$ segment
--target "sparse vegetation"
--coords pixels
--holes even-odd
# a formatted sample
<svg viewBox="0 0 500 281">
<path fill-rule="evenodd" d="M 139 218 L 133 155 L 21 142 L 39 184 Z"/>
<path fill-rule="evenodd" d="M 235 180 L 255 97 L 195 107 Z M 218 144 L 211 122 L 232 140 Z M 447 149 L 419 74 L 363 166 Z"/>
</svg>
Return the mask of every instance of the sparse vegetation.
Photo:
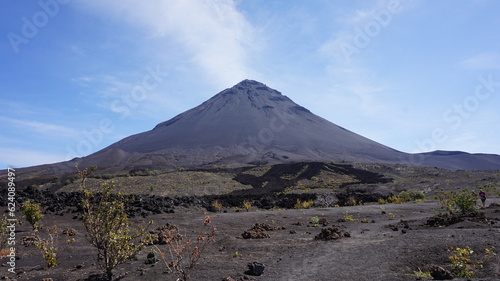
<svg viewBox="0 0 500 281">
<path fill-rule="evenodd" d="M 248 200 L 244 200 L 243 202 L 243 206 L 244 208 L 247 212 L 251 209 L 252 205 L 251 204 Z"/>
<path fill-rule="evenodd" d="M 425 199 L 425 195 L 422 191 L 414 189 L 409 189 L 411 190 L 406 190 L 399 193 L 399 195 L 394 195 L 390 196 L 385 199 L 382 198 L 378 200 L 379 205 L 380 204 L 384 204 L 391 203 L 400 204 L 406 202 L 414 201 L 419 202 Z"/>
<path fill-rule="evenodd" d="M 484 250 L 485 254 L 485 260 L 489 260 L 493 258 L 495 255 L 496 257 L 495 248 L 493 245 L 492 247 L 488 248 L 487 248 Z"/>
<path fill-rule="evenodd" d="M 343 218 L 341 218 L 340 217 L 339 222 L 348 222 L 357 221 L 357 219 L 355 219 L 351 214 L 350 215 L 348 211 L 344 211 L 346 212 L 343 212 Z"/>
<path fill-rule="evenodd" d="M 347 206 L 359 206 L 363 205 L 363 201 L 359 200 L 357 200 L 354 196 L 350 196 L 352 197 L 349 197 L 347 201 L 344 205 Z"/>
<path fill-rule="evenodd" d="M 0 249 L 7 245 L 7 240 L 9 236 L 9 232 L 7 228 L 7 226 L 8 224 L 6 215 L 2 215 L 1 217 L 0 215 Z"/>
<path fill-rule="evenodd" d="M 168 250 L 163 252 L 156 244 L 155 247 L 160 253 L 163 261 L 169 272 L 174 274 L 179 278 L 176 280 L 185 281 L 190 280 L 189 272 L 198 262 L 204 252 L 209 244 L 215 241 L 216 229 L 214 226 L 210 233 L 200 234 L 195 241 L 189 239 L 185 239 L 184 235 L 179 234 L 177 228 L 171 229 L 166 232 L 166 243 Z M 240 255 L 237 251 L 233 256 L 236 257 Z"/>
<path fill-rule="evenodd" d="M 311 208 L 314 204 L 314 201 L 312 200 L 303 201 L 297 198 L 296 203 L 294 206 L 295 209 L 307 209 Z"/>
<path fill-rule="evenodd" d="M 494 251 L 495 247 L 493 246 L 489 248 L 484 249 L 484 254 L 481 259 L 478 252 L 474 258 L 475 252 L 471 247 L 467 246 L 463 248 L 457 247 L 449 250 L 450 254 L 449 258 L 451 265 L 451 270 L 455 277 L 462 278 L 471 278 L 476 274 L 475 269 L 482 269 L 484 262 L 492 259 L 496 255 Z"/>
<path fill-rule="evenodd" d="M 318 226 L 320 221 L 319 217 L 317 216 L 313 217 L 310 219 L 310 221 L 314 226 Z"/>
<path fill-rule="evenodd" d="M 21 211 L 23 215 L 25 215 L 26 219 L 33 227 L 33 231 L 38 231 L 40 221 L 44 216 L 41 209 L 41 206 L 33 200 L 29 199 L 22 206 Z"/>
<path fill-rule="evenodd" d="M 222 210 L 223 206 L 223 205 L 219 200 L 215 200 L 211 202 L 211 206 L 218 212 L 220 212 Z"/>
<path fill-rule="evenodd" d="M 40 241 L 34 242 L 33 245 L 38 248 L 41 252 L 46 262 L 46 264 L 48 268 L 55 267 L 57 264 L 57 251 L 58 249 L 53 245 L 55 244 L 53 234 L 57 236 L 57 228 L 55 227 L 54 226 L 53 230 L 48 229 L 48 233 L 49 237 L 48 239 L 40 239 Z"/>
<path fill-rule="evenodd" d="M 474 252 L 471 248 L 467 246 L 468 247 L 462 248 L 458 247 L 452 250 L 450 250 L 451 254 L 449 257 L 451 264 L 451 270 L 455 277 L 462 278 L 471 278 L 474 274 L 473 268 L 474 266 L 471 257 Z"/>
<path fill-rule="evenodd" d="M 418 271 L 415 271 L 411 274 L 407 274 L 407 275 L 416 277 L 418 278 L 433 278 L 430 272 L 423 272 L 419 269 Z M 421 279 L 417 279 L 419 280 Z"/>
</svg>

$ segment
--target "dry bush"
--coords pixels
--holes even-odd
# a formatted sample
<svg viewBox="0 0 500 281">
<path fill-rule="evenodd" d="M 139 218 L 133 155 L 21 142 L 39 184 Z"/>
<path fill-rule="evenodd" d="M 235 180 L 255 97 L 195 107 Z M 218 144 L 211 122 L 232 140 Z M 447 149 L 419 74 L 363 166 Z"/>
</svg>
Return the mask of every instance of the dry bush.
<svg viewBox="0 0 500 281">
<path fill-rule="evenodd" d="M 190 277 L 189 272 L 197 263 L 209 244 L 215 241 L 216 228 L 212 226 L 211 232 L 202 234 L 197 237 L 196 240 L 188 239 L 183 235 L 179 235 L 179 228 L 173 228 L 166 231 L 166 240 L 167 250 L 161 250 L 158 246 L 154 246 L 160 253 L 163 261 L 169 272 L 174 274 L 179 278 L 176 280 L 187 281 Z M 203 224 L 206 226 L 208 220 L 206 216 Z"/>
<path fill-rule="evenodd" d="M 252 205 L 251 204 L 248 200 L 244 200 L 243 202 L 243 206 L 247 212 L 251 209 Z"/>
<path fill-rule="evenodd" d="M 314 205 L 314 201 L 312 200 L 303 201 L 299 199 L 297 199 L 296 204 L 294 206 L 295 209 L 306 209 L 310 208 Z"/>
<path fill-rule="evenodd" d="M 223 209 L 223 205 L 219 200 L 215 200 L 211 202 L 211 206 L 217 211 L 221 211 L 222 207 Z"/>
</svg>

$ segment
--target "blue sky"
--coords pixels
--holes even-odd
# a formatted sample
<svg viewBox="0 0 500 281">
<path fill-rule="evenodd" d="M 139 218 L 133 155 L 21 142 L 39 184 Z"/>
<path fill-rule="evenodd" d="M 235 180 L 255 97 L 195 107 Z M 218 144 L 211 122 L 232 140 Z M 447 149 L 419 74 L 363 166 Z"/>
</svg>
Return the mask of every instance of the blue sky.
<svg viewBox="0 0 500 281">
<path fill-rule="evenodd" d="M 95 152 L 129 135 L 152 129 L 155 125 L 197 105 L 219 92 L 247 78 L 260 81 L 278 90 L 314 113 L 338 125 L 393 148 L 407 152 L 424 152 L 438 149 L 500 154 L 500 18 L 500 2 L 495 0 L 443 1 L 396 0 L 350 1 L 189 0 L 169 1 L 51 0 L 29 1 L 5 0 L 0 5 L 0 32 L 3 36 L 0 45 L 0 167 L 21 167 L 62 161 Z"/>
</svg>

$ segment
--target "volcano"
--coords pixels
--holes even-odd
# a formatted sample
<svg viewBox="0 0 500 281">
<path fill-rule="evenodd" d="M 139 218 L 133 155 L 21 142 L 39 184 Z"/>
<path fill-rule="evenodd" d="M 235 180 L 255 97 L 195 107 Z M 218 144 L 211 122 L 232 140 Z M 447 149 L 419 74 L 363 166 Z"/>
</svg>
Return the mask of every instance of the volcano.
<svg viewBox="0 0 500 281">
<path fill-rule="evenodd" d="M 270 88 L 264 84 L 253 80 L 245 80 L 230 88 L 222 91 L 200 105 L 155 126 L 152 130 L 127 137 L 92 155 L 67 162 L 59 167 L 74 170 L 74 162 L 78 162 L 84 166 L 95 165 L 102 167 L 117 167 L 130 169 L 136 167 L 162 167 L 166 166 L 179 167 L 190 167 L 212 165 L 255 165 L 305 161 L 345 161 L 399 163 L 422 166 L 435 166 L 448 169 L 500 169 L 500 156 L 485 154 L 471 154 L 463 152 L 447 152 L 441 151 L 417 154 L 410 154 L 398 151 L 343 128 L 314 114 L 278 91 Z"/>
<path fill-rule="evenodd" d="M 235 161 L 239 163 L 317 160 L 396 161 L 400 157 L 401 153 L 342 128 L 312 113 L 305 108 L 295 103 L 289 98 L 259 82 L 248 80 L 244 80 L 233 87 L 225 90 L 198 106 L 156 126 L 153 130 L 128 137 L 112 145 L 105 150 L 113 149 L 142 154 L 159 153 L 190 159 L 188 164 L 200 164 Z"/>
</svg>

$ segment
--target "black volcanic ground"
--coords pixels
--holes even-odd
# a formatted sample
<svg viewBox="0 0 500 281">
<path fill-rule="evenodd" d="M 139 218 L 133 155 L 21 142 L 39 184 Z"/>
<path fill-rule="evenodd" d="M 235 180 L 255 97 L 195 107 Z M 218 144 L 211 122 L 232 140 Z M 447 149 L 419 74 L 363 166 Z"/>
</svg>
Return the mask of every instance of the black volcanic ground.
<svg viewBox="0 0 500 281">
<path fill-rule="evenodd" d="M 203 226 L 203 218 L 207 213 L 218 230 L 216 242 L 208 247 L 199 264 L 191 272 L 191 280 L 254 280 L 258 281 L 291 280 L 340 280 L 373 281 L 432 280 L 415 276 L 415 272 L 429 272 L 434 264 L 450 270 L 450 251 L 457 247 L 471 247 L 475 253 L 472 259 L 483 261 L 482 267 L 474 268 L 474 278 L 455 280 L 494 281 L 500 278 L 500 255 L 487 257 L 484 249 L 500 248 L 500 173 L 496 171 L 454 171 L 425 167 L 412 167 L 399 164 L 302 162 L 298 163 L 233 168 L 145 170 L 137 170 L 115 175 L 102 174 L 100 169 L 87 180 L 87 188 L 94 189 L 105 183 L 114 183 L 118 191 L 126 194 L 127 213 L 136 226 L 153 220 L 152 232 L 168 224 L 178 226 L 182 235 L 194 239 L 211 228 Z M 71 178 L 60 177 L 42 178 L 35 173 L 16 176 L 16 217 L 20 221 L 16 228 L 17 249 L 16 274 L 4 272 L 1 276 L 7 280 L 104 280 L 96 261 L 97 251 L 86 239 L 86 231 L 81 220 L 81 182 L 73 173 Z M 476 190 L 483 187 L 488 193 L 487 206 L 475 215 L 446 215 L 435 195 L 442 191 Z M 113 269 L 115 280 L 177 280 L 174 275 L 165 273 L 166 268 L 162 261 L 146 265 L 148 255 L 157 249 L 149 245 L 133 259 Z M 40 204 L 45 214 L 40 232 L 34 232 L 18 208 L 29 198 Z M 48 240 L 52 234 L 57 252 L 57 266 L 47 269 L 41 251 L 30 243 L 35 235 Z M 379 204 L 377 199 L 383 199 L 409 189 L 423 191 L 426 201 L 398 204 Z M 247 264 L 256 261 L 265 264 L 265 273 L 259 277 L 246 274 Z M 1 176 L 0 209 L 5 211 L 8 200 L 7 178 Z M 336 229 L 342 236 L 326 241 L 315 238 L 330 228 Z M 298 198 L 303 201 L 312 200 L 313 206 L 309 209 L 294 208 Z M 268 230 L 245 234 L 257 224 Z M 243 207 L 244 199 L 252 203 L 248 213 Z M 217 199 L 223 207 L 219 210 L 212 206 Z M 0 258 L 6 265 L 6 251 Z M 166 245 L 158 245 L 163 251 L 167 251 Z M 353 220 L 344 220 L 348 214 Z M 314 223 L 314 217 L 322 223 Z"/>
</svg>

